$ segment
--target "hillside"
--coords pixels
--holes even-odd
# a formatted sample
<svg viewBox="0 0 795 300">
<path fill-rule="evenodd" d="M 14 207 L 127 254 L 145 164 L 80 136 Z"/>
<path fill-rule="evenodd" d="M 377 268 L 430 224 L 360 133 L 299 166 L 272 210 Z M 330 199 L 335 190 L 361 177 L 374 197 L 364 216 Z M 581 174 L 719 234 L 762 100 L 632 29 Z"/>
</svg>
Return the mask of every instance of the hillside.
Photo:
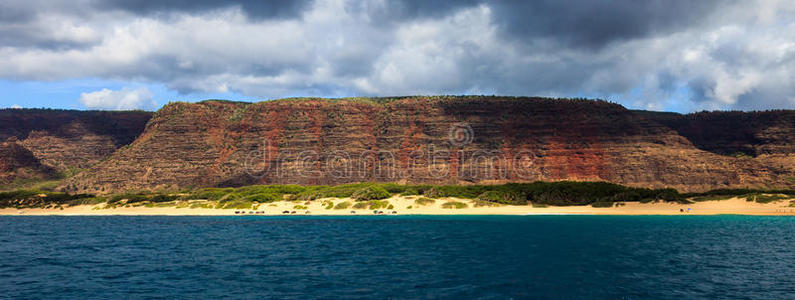
<svg viewBox="0 0 795 300">
<path fill-rule="evenodd" d="M 1 157 L 10 166 L 26 166 L 36 170 L 46 170 L 47 176 L 40 174 L 31 178 L 45 177 L 50 178 L 71 174 L 89 168 L 108 157 L 119 148 L 132 142 L 142 131 L 152 114 L 148 112 L 118 112 L 33 109 L 1 109 L 0 114 L 0 141 L 9 141 L 3 146 L 14 151 L 16 157 Z M 0 176 L 12 181 L 16 178 L 23 179 L 32 176 L 24 176 L 9 169 L 3 169 Z"/>
<path fill-rule="evenodd" d="M 287 99 L 256 103 L 217 101 L 169 104 L 155 114 L 139 137 L 87 171 L 65 181 L 61 188 L 73 192 L 104 192 L 147 189 L 181 189 L 195 187 L 280 183 L 303 184 L 334 184 L 366 181 L 447 184 L 491 183 L 570 180 L 606 181 L 638 187 L 673 187 L 685 192 L 728 187 L 793 187 L 795 156 L 795 111 L 779 111 L 751 113 L 733 112 L 702 113 L 685 115 L 627 110 L 619 105 L 601 101 L 531 98 L 466 96 L 462 97 L 426 97 L 327 99 Z"/>
<path fill-rule="evenodd" d="M 0 142 L 0 186 L 11 184 L 19 180 L 44 180 L 57 177 L 55 170 L 46 166 L 42 165 L 38 158 L 33 155 L 30 151 L 17 143 L 15 139 L 11 139 L 5 142 Z"/>
</svg>

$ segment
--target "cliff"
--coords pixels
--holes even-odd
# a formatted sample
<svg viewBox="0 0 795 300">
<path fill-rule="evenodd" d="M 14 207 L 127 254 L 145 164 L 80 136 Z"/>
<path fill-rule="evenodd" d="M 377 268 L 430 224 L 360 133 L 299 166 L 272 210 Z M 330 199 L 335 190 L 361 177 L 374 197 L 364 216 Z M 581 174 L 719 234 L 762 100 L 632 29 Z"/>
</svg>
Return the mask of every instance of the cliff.
<svg viewBox="0 0 795 300">
<path fill-rule="evenodd" d="M 673 187 L 687 192 L 730 187 L 793 187 L 795 155 L 795 111 L 702 113 L 685 115 L 627 110 L 620 105 L 599 101 L 555 99 L 470 96 L 466 97 L 416 97 L 365 99 L 287 99 L 256 103 L 217 101 L 169 104 L 155 114 L 137 139 L 88 171 L 67 180 L 61 188 L 75 192 L 96 192 L 280 183 L 309 184 L 333 184 L 366 181 L 448 184 L 521 182 L 540 180 L 601 180 L 640 187 Z"/>
<path fill-rule="evenodd" d="M 125 112 L 83 111 L 38 109 L 1 109 L 0 114 L 0 141 L 12 140 L 14 152 L 18 154 L 17 158 L 3 157 L 11 165 L 18 165 L 22 162 L 27 166 L 40 165 L 48 174 L 48 178 L 65 175 L 94 166 L 100 161 L 108 157 L 120 147 L 129 144 L 142 132 L 152 113 L 136 111 Z M 20 175 L 7 170 L 1 170 L 0 176 L 12 179 Z M 29 153 L 32 157 L 27 154 L 21 155 L 22 150 Z M 11 159 L 17 162 L 12 164 Z M 30 160 L 35 158 L 36 162 Z"/>
</svg>

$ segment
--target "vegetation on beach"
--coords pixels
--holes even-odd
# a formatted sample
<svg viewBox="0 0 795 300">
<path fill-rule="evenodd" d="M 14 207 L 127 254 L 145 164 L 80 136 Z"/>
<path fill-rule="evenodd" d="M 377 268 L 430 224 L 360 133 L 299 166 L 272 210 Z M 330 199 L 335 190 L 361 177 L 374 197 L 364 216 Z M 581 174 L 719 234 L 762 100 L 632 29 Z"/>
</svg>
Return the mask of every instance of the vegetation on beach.
<svg viewBox="0 0 795 300">
<path fill-rule="evenodd" d="M 591 204 L 591 206 L 595 208 L 607 208 L 612 207 L 614 206 L 614 202 L 606 201 L 598 201 Z"/>
<path fill-rule="evenodd" d="M 105 202 L 105 198 L 97 198 L 92 195 L 82 194 L 72 194 L 57 192 L 52 192 L 37 190 L 16 190 L 7 192 L 0 192 L 0 208 L 14 207 L 15 208 L 59 208 L 65 206 L 69 206 L 85 204 L 89 204 Z"/>
<path fill-rule="evenodd" d="M 204 188 L 179 192 L 147 191 L 124 193 L 106 196 L 99 196 L 36 190 L 19 190 L 0 193 L 0 207 L 31 208 L 58 207 L 86 204 L 107 203 L 107 207 L 154 205 L 196 208 L 200 207 L 234 209 L 247 209 L 266 203 L 284 200 L 290 200 L 305 206 L 311 201 L 323 199 L 322 206 L 327 209 L 386 209 L 391 204 L 384 200 L 394 195 L 416 195 L 415 206 L 425 206 L 435 204 L 435 199 L 444 198 L 471 199 L 475 206 L 510 205 L 530 205 L 534 207 L 584 205 L 591 205 L 595 207 L 606 207 L 626 202 L 666 202 L 689 203 L 693 201 L 708 201 L 738 197 L 762 203 L 766 203 L 795 197 L 795 190 L 718 189 L 702 193 L 680 193 L 674 189 L 652 189 L 628 187 L 605 182 L 584 182 L 562 181 L 557 182 L 512 183 L 499 185 L 407 185 L 388 183 L 360 183 L 329 186 L 269 185 L 257 185 L 234 188 Z M 333 204 L 332 198 L 353 198 L 357 203 L 344 202 Z"/>
<path fill-rule="evenodd" d="M 430 198 L 424 197 L 420 197 L 418 198 L 413 202 L 419 206 L 424 206 L 431 205 L 435 203 L 435 200 Z"/>
<path fill-rule="evenodd" d="M 751 201 L 759 203 L 768 203 L 775 202 L 787 199 L 792 198 L 792 196 L 781 194 L 763 194 L 756 193 L 750 194 L 745 196 L 746 201 Z"/>
<path fill-rule="evenodd" d="M 369 186 L 358 190 L 353 193 L 351 197 L 358 201 L 376 200 L 385 199 L 391 197 L 391 194 L 387 190 L 382 187 L 378 186 Z"/>
<path fill-rule="evenodd" d="M 465 203 L 457 201 L 450 201 L 443 203 L 441 206 L 441 208 L 446 209 L 463 209 L 468 207 L 469 206 Z"/>
<path fill-rule="evenodd" d="M 347 201 L 345 201 L 337 204 L 332 208 L 336 210 L 346 209 L 350 207 L 351 205 L 351 203 Z"/>
</svg>

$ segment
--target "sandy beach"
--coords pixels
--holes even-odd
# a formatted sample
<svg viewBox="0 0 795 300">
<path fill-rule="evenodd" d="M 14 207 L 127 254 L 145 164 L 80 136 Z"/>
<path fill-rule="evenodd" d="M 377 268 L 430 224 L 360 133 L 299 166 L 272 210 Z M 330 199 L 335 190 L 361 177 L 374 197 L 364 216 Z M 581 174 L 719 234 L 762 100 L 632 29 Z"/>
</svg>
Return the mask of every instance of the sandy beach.
<svg viewBox="0 0 795 300">
<path fill-rule="evenodd" d="M 386 200 L 394 207 L 390 209 L 380 208 L 385 215 L 395 212 L 399 215 L 524 215 L 565 214 L 610 215 L 705 215 L 728 214 L 757 215 L 795 215 L 795 207 L 790 206 L 790 199 L 765 204 L 747 201 L 743 198 L 734 198 L 723 200 L 698 202 L 691 204 L 683 204 L 659 202 L 655 203 L 647 203 L 629 202 L 622 206 L 605 208 L 586 206 L 557 206 L 541 207 L 504 205 L 475 207 L 475 202 L 471 200 L 451 198 L 436 199 L 434 204 L 418 205 L 415 201 L 416 197 L 395 196 Z M 288 215 L 372 215 L 374 210 L 349 208 L 343 209 L 327 209 L 328 201 L 337 204 L 342 202 L 357 203 L 353 200 L 348 198 L 331 198 L 312 201 L 307 203 L 286 201 L 260 204 L 256 209 L 220 209 L 176 207 L 154 207 L 136 206 L 109 208 L 104 208 L 104 204 L 66 207 L 62 209 L 18 209 L 12 208 L 0 209 L 0 215 L 197 215 L 285 215 L 284 211 L 289 211 Z M 450 201 L 466 203 L 467 207 L 458 209 L 442 208 L 443 204 Z"/>
</svg>

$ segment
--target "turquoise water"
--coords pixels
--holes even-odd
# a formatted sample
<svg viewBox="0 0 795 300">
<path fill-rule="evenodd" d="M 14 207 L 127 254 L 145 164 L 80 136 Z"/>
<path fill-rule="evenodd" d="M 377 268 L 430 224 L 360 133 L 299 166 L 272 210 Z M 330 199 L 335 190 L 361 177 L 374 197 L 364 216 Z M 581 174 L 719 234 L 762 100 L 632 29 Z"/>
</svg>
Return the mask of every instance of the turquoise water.
<svg viewBox="0 0 795 300">
<path fill-rule="evenodd" d="M 791 299 L 795 297 L 795 218 L 743 216 L 376 216 L 340 217 L 53 217 L 14 216 L 0 218 L 0 297 L 29 298 L 219 298 L 436 298 L 467 299 L 543 298 L 660 299 L 724 298 Z"/>
</svg>

